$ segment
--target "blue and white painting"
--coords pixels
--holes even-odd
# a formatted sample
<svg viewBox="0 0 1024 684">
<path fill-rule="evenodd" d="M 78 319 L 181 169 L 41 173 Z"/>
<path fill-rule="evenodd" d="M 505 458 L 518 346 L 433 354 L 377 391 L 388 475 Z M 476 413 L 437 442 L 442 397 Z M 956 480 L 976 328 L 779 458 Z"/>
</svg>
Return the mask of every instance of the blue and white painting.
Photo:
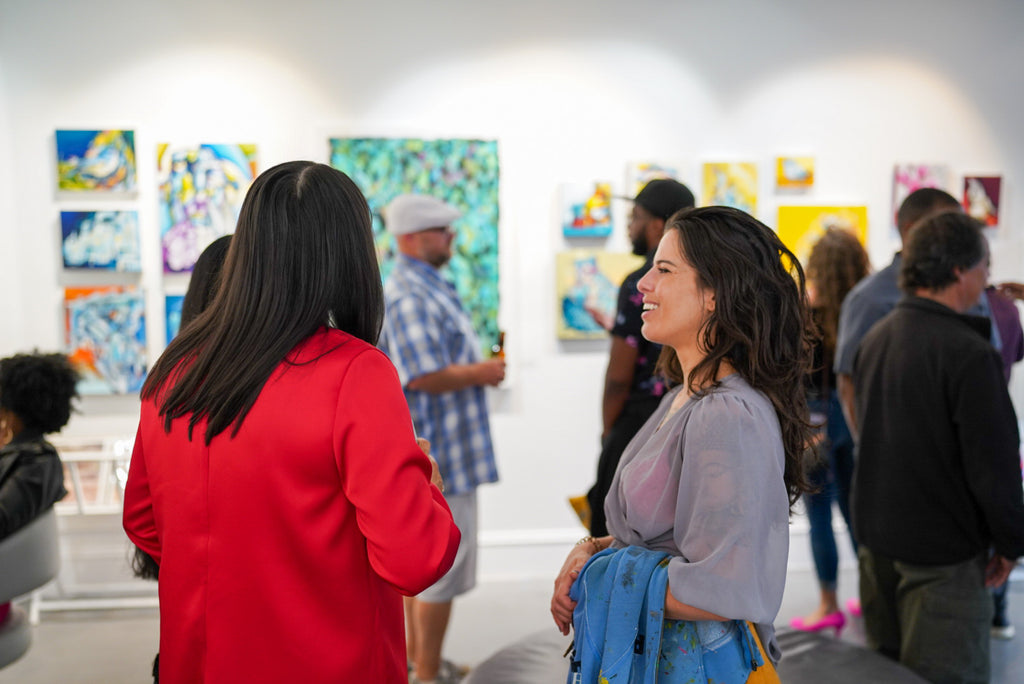
<svg viewBox="0 0 1024 684">
<path fill-rule="evenodd" d="M 93 269 L 136 273 L 141 271 L 141 258 L 138 214 L 134 211 L 62 211 L 60 215 L 62 236 L 61 246 L 64 269 Z"/>
<path fill-rule="evenodd" d="M 144 302 L 141 290 L 135 287 L 109 286 L 105 287 L 77 287 L 65 289 L 66 337 L 68 355 L 81 377 L 78 388 L 80 394 L 135 394 L 141 390 L 147 371 Z"/>
</svg>

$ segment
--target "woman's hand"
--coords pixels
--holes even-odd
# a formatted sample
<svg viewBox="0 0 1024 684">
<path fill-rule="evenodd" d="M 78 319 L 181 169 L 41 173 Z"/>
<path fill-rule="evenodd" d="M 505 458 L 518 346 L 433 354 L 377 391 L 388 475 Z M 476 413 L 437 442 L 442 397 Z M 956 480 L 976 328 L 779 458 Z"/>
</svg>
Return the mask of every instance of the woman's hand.
<svg viewBox="0 0 1024 684">
<path fill-rule="evenodd" d="M 431 469 L 431 475 L 430 482 L 436 486 L 444 494 L 444 485 L 443 480 L 440 474 L 437 462 L 430 454 L 430 442 L 423 438 L 416 438 L 417 444 L 430 461 Z"/>
<path fill-rule="evenodd" d="M 599 551 L 609 546 L 613 540 L 610 536 L 599 539 L 591 538 L 585 538 L 585 542 L 577 544 L 570 552 L 554 582 L 554 590 L 551 605 L 551 613 L 558 629 L 564 635 L 568 635 L 572 622 L 573 613 L 576 603 L 569 596 L 569 591 L 573 583 L 588 560 Z"/>
</svg>

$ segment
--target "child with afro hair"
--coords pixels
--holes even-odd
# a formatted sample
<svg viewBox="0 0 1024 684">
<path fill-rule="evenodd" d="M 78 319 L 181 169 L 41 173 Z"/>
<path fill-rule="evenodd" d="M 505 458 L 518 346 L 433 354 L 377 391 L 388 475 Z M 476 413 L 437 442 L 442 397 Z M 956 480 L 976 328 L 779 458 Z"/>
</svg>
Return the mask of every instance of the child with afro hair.
<svg viewBox="0 0 1024 684">
<path fill-rule="evenodd" d="M 64 355 L 31 353 L 0 359 L 0 541 L 24 527 L 66 495 L 62 465 L 55 448 L 42 437 L 46 434 L 59 431 L 69 421 L 78 376 Z M 10 610 L 10 603 L 0 604 L 0 625 L 4 622 Z"/>
<path fill-rule="evenodd" d="M 72 410 L 72 399 L 77 397 L 76 385 L 78 377 L 65 355 L 32 353 L 0 359 L 0 540 L 4 539 L 33 520 L 65 495 L 63 467 L 55 448 L 43 438 L 45 434 L 57 432 L 67 424 Z"/>
</svg>

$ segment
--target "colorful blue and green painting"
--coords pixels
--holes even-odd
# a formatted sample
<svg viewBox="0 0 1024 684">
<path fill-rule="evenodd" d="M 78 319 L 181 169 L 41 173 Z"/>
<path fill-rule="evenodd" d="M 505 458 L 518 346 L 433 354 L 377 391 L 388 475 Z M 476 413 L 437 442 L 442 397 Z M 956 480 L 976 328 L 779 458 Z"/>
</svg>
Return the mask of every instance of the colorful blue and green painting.
<svg viewBox="0 0 1024 684">
<path fill-rule="evenodd" d="M 136 190 L 136 161 L 134 143 L 134 130 L 56 130 L 58 189 L 64 191 L 109 191 L 130 192 Z"/>
<path fill-rule="evenodd" d="M 446 268 L 486 350 L 498 341 L 499 270 L 498 266 L 499 170 L 497 142 L 492 140 L 392 138 L 330 138 L 330 165 L 350 176 L 366 196 L 373 216 L 374 238 L 383 278 L 387 279 L 396 250 L 393 237 L 385 231 L 380 217 L 382 209 L 396 196 L 407 193 L 431 195 L 457 207 L 464 215 L 454 223 L 455 239 L 452 258 Z"/>
<path fill-rule="evenodd" d="M 78 390 L 80 394 L 135 394 L 142 388 L 147 372 L 144 300 L 141 290 L 135 286 L 65 287 L 66 339 L 69 358 L 80 376 Z"/>
</svg>

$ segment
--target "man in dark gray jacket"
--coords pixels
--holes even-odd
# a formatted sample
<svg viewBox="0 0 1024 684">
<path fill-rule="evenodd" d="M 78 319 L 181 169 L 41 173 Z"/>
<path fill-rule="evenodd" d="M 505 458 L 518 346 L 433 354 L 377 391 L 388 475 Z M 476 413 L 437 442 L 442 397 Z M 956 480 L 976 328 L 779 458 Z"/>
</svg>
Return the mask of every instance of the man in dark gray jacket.
<svg viewBox="0 0 1024 684">
<path fill-rule="evenodd" d="M 1003 379 L 1000 356 L 989 342 L 989 319 L 965 314 L 976 304 L 987 283 L 989 253 L 978 223 L 960 212 L 949 212 L 927 218 L 910 235 L 900 272 L 900 286 L 906 296 L 863 339 L 854 361 L 853 380 L 858 389 L 855 408 L 860 434 L 852 500 L 855 535 L 859 543 L 860 589 L 869 646 L 898 660 L 933 682 L 987 682 L 989 678 L 989 629 L 993 607 L 986 589 L 1005 581 L 1018 557 L 1024 554 L 1024 521 L 1017 419 Z"/>
</svg>

